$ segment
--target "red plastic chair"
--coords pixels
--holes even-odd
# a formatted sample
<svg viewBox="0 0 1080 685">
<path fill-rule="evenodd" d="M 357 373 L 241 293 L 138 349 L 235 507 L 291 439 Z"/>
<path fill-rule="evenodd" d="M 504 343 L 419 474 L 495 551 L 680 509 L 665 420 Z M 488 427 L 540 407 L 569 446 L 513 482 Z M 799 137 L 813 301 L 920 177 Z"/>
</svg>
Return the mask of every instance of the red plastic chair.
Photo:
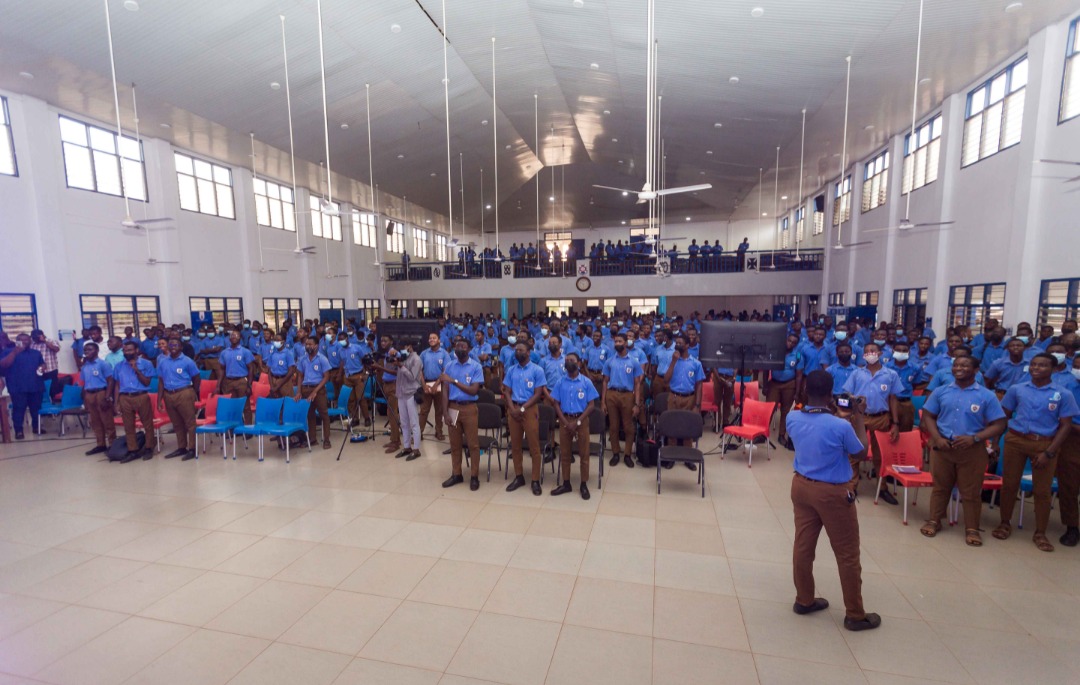
<svg viewBox="0 0 1080 685">
<path fill-rule="evenodd" d="M 728 436 L 734 436 L 743 440 L 749 441 L 749 451 L 748 468 L 752 467 L 753 440 L 759 437 L 765 437 L 767 458 L 771 461 L 771 454 L 768 440 L 769 428 L 777 403 L 773 402 L 764 402 L 754 399 L 747 398 L 743 408 L 742 425 L 727 426 L 723 429 L 725 445 L 725 450 L 721 452 L 721 459 L 727 446 Z"/>
<path fill-rule="evenodd" d="M 263 371 L 256 382 L 260 384 L 269 384 L 270 380 L 269 379 L 269 375 Z"/>
<path fill-rule="evenodd" d="M 711 381 L 703 383 L 702 388 L 701 411 L 707 413 L 712 413 L 714 416 L 714 432 L 719 432 L 720 412 L 720 408 L 715 400 L 713 392 L 713 385 Z"/>
<path fill-rule="evenodd" d="M 161 451 L 162 447 L 162 429 L 166 426 L 170 425 L 171 421 L 163 405 L 159 411 L 157 401 L 158 393 L 148 393 L 153 411 L 152 428 L 156 436 L 156 443 L 157 451 Z M 118 416 L 114 418 L 114 425 L 119 426 L 123 426 L 123 421 L 122 417 Z M 136 418 L 136 430 L 141 429 L 145 430 L 144 426 L 138 418 Z"/>
<path fill-rule="evenodd" d="M 922 444 L 918 431 L 900 432 L 897 443 L 892 443 L 888 432 L 875 431 L 874 435 L 881 450 L 882 457 L 874 503 L 877 505 L 884 478 L 891 477 L 904 488 L 903 524 L 908 526 L 908 488 L 932 487 L 933 483 L 931 473 L 922 470 L 923 460 Z M 910 473 L 903 473 L 897 470 L 897 466 L 918 470 Z"/>
<path fill-rule="evenodd" d="M 204 404 L 204 417 L 195 419 L 198 426 L 204 425 L 211 425 L 216 423 L 216 417 L 217 413 L 218 401 L 221 396 L 216 394 L 210 394 L 207 398 Z"/>
<path fill-rule="evenodd" d="M 208 398 L 215 394 L 216 388 L 216 383 L 209 381 L 202 381 L 200 384 L 199 400 L 195 404 L 196 410 L 201 410 L 205 408 L 207 404 Z"/>
<path fill-rule="evenodd" d="M 254 409 L 259 398 L 268 398 L 270 393 L 270 386 L 267 382 L 266 384 L 257 382 L 252 385 L 251 393 L 249 402 L 253 411 Z"/>
<path fill-rule="evenodd" d="M 745 383 L 745 399 L 758 401 L 760 398 L 760 384 L 756 381 Z M 741 387 L 744 383 L 736 382 L 733 389 L 734 405 L 739 407 L 741 400 Z"/>
</svg>

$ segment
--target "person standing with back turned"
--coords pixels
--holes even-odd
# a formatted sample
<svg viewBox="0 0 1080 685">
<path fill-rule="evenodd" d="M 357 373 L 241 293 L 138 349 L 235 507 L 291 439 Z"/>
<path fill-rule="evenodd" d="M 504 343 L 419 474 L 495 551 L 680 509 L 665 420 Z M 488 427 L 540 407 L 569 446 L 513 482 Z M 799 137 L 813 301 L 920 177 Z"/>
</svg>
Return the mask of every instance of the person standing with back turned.
<svg viewBox="0 0 1080 685">
<path fill-rule="evenodd" d="M 834 415 L 830 406 L 833 387 L 832 377 L 825 370 L 815 370 L 808 375 L 806 382 L 807 404 L 802 410 L 788 413 L 787 432 L 795 447 L 794 470 L 791 492 L 796 530 L 793 554 L 794 581 L 796 588 L 795 613 L 802 615 L 826 609 L 829 605 L 826 599 L 815 597 L 813 563 L 821 528 L 825 528 L 836 558 L 846 610 L 844 627 L 852 632 L 876 628 L 882 623 L 879 615 L 865 612 L 861 592 L 860 541 L 851 460 L 864 460 L 867 451 L 865 421 L 865 398 L 858 397 L 853 404 L 851 422 Z"/>
</svg>

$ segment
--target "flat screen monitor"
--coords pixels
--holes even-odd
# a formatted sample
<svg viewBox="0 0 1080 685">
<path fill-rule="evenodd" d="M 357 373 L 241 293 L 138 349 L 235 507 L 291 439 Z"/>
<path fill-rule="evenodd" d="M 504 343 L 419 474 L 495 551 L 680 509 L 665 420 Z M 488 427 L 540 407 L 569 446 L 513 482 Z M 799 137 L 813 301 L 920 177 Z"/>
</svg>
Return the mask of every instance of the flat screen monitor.
<svg viewBox="0 0 1080 685">
<path fill-rule="evenodd" d="M 378 319 L 376 328 L 377 336 L 390 335 L 396 348 L 401 349 L 406 343 L 411 342 L 417 350 L 427 349 L 427 341 L 430 333 L 439 333 L 439 327 L 437 321 L 433 319 Z"/>
<path fill-rule="evenodd" d="M 786 352 L 787 323 L 781 322 L 701 321 L 701 328 L 699 359 L 705 366 L 754 370 L 783 370 Z"/>
</svg>

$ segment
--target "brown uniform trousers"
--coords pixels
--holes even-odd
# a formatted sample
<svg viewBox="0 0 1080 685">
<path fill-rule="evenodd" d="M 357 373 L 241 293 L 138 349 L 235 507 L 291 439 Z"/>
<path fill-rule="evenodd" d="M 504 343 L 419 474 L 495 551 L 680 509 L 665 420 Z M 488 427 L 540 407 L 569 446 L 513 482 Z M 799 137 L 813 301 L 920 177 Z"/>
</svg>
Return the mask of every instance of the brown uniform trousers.
<svg viewBox="0 0 1080 685">
<path fill-rule="evenodd" d="M 861 589 L 860 535 L 856 508 L 853 502 L 848 502 L 849 484 L 834 484 L 810 480 L 797 473 L 793 477 L 791 492 L 796 530 L 793 551 L 794 581 L 796 589 L 796 602 L 804 606 L 810 606 L 816 598 L 813 566 L 820 530 L 824 527 L 836 558 L 847 617 L 854 620 L 865 619 Z"/>
<path fill-rule="evenodd" d="M 878 415 L 866 415 L 864 423 L 870 438 L 870 449 L 873 467 L 875 473 L 880 472 L 882 455 L 880 446 L 876 437 L 875 433 L 879 431 L 884 432 L 889 432 L 891 425 L 891 417 L 888 411 Z"/>
<path fill-rule="evenodd" d="M 589 478 L 590 441 L 589 424 L 588 418 L 581 419 L 580 415 L 563 414 L 568 420 L 568 424 L 560 426 L 560 463 L 563 482 L 570 481 L 571 471 L 572 444 L 575 436 L 577 440 L 579 468 L 581 483 L 587 483 Z"/>
<path fill-rule="evenodd" d="M 270 392 L 268 396 L 269 398 L 274 399 L 293 396 L 293 390 L 292 386 L 287 384 L 283 386 L 280 385 L 283 383 L 284 377 L 275 376 L 271 375 L 269 379 L 270 381 Z"/>
<path fill-rule="evenodd" d="M 633 419 L 634 399 L 634 392 L 630 390 L 619 390 L 608 388 L 605 400 L 609 424 L 609 441 L 614 454 L 633 455 L 634 425 Z M 620 428 L 624 434 L 625 451 L 619 451 L 619 436 Z"/>
<path fill-rule="evenodd" d="M 222 377 L 223 373 L 222 367 L 219 360 L 215 357 L 207 357 L 202 360 L 203 369 L 211 371 L 211 379 L 217 380 L 217 379 Z"/>
<path fill-rule="evenodd" d="M 898 427 L 901 432 L 906 432 L 911 431 L 914 427 L 914 416 L 915 418 L 914 406 L 910 398 L 897 398 L 898 406 L 897 416 L 898 420 Z"/>
<path fill-rule="evenodd" d="M 96 439 L 97 446 L 107 447 L 116 439 L 115 425 L 113 419 L 114 415 L 112 406 L 105 403 L 105 399 L 108 395 L 105 388 L 98 390 L 84 391 L 84 405 L 89 416 L 89 420 Z"/>
<path fill-rule="evenodd" d="M 1000 512 L 1002 522 L 1010 522 L 1025 466 L 1029 460 L 1033 462 L 1036 456 L 1048 448 L 1053 440 L 1052 436 L 1041 436 L 1037 439 L 1017 434 L 1010 429 L 1006 434 L 1003 454 L 1002 481 Z M 1055 473 L 1055 466 L 1052 462 L 1043 468 L 1032 468 L 1032 478 L 1035 514 L 1036 518 L 1035 534 L 1045 534 L 1049 522 L 1052 493 L 1052 484 Z"/>
<path fill-rule="evenodd" d="M 336 403 L 338 395 L 339 394 L 344 383 L 344 369 L 339 367 L 330 371 L 330 377 L 329 382 L 333 384 L 334 394 L 333 398 L 328 395 L 328 400 Z"/>
<path fill-rule="evenodd" d="M 157 447 L 153 425 L 153 408 L 148 393 L 143 392 L 134 395 L 120 393 L 117 404 L 123 421 L 128 452 L 136 451 L 138 447 L 136 436 L 136 417 L 142 424 L 146 439 L 145 447 L 152 452 Z"/>
<path fill-rule="evenodd" d="M 1078 497 L 1080 497 L 1080 434 L 1074 428 L 1062 447 L 1057 457 L 1056 475 L 1060 489 L 1058 493 L 1061 521 L 1067 527 L 1080 527 L 1080 507 L 1078 507 Z"/>
<path fill-rule="evenodd" d="M 722 376 L 714 370 L 710 375 L 714 396 L 714 401 L 720 409 L 722 422 L 729 420 L 732 413 L 732 406 L 734 402 L 734 377 L 730 376 Z"/>
<path fill-rule="evenodd" d="M 316 413 L 317 411 L 322 424 L 324 441 L 329 441 L 331 423 L 328 411 L 329 404 L 325 384 L 318 392 L 309 407 L 308 416 L 308 439 L 312 445 L 317 444 L 317 430 Z M 307 399 L 317 385 L 306 385 L 301 387 L 301 399 Z"/>
<path fill-rule="evenodd" d="M 422 397 L 422 402 L 419 408 L 419 419 L 421 434 L 424 434 L 429 414 L 433 405 L 435 410 L 435 440 L 442 440 L 445 438 L 443 431 L 444 421 L 441 398 L 441 390 L 436 394 L 427 393 L 425 385 Z"/>
<path fill-rule="evenodd" d="M 398 410 L 398 405 L 396 387 L 396 380 L 394 381 L 383 381 L 382 385 L 383 389 L 383 393 L 387 401 L 387 416 L 390 426 L 390 445 L 400 445 L 401 441 L 401 431 Z"/>
<path fill-rule="evenodd" d="M 358 417 L 357 409 L 359 409 L 365 419 L 369 418 L 369 412 L 366 398 L 364 398 L 364 393 L 368 376 L 366 372 L 359 372 L 345 377 L 343 383 L 345 387 L 349 387 L 351 391 L 347 409 L 350 418 L 354 419 Z"/>
<path fill-rule="evenodd" d="M 232 398 L 250 398 L 250 387 L 247 376 L 238 378 L 224 378 L 221 382 L 221 394 L 226 395 Z M 253 420 L 250 402 L 245 402 L 243 413 L 243 419 L 246 424 L 251 424 Z"/>
<path fill-rule="evenodd" d="M 654 399 L 660 394 L 665 392 L 669 392 L 669 382 L 664 378 L 663 374 L 657 373 L 652 380 L 651 392 Z"/>
<path fill-rule="evenodd" d="M 966 530 L 979 530 L 982 506 L 981 492 L 989 457 L 983 442 L 979 442 L 966 450 L 932 450 L 930 457 L 930 468 L 933 480 L 929 520 L 940 522 L 945 515 L 948 502 L 954 487 L 958 489 L 962 502 L 964 513 L 964 525 Z"/>
<path fill-rule="evenodd" d="M 196 394 L 192 386 L 173 391 L 163 390 L 163 402 L 175 432 L 177 443 L 177 449 L 195 449 L 196 410 L 195 406 Z"/>
<path fill-rule="evenodd" d="M 453 475 L 462 475 L 462 452 L 463 445 L 467 445 L 471 461 L 471 477 L 479 477 L 480 459 L 478 424 L 478 408 L 475 401 L 466 403 L 450 402 L 447 407 L 458 411 L 458 417 L 457 422 L 449 427 L 449 435 L 451 450 Z M 441 421 L 441 402 L 436 402 L 438 420 Z M 426 395 L 425 400 L 429 397 L 434 397 Z"/>
<path fill-rule="evenodd" d="M 686 396 L 683 396 L 670 392 L 668 402 L 668 409 L 691 411 L 697 411 L 696 398 L 696 393 L 692 393 Z M 676 443 L 679 446 L 684 446 L 692 443 L 692 441 L 686 440 L 677 440 Z"/>
<path fill-rule="evenodd" d="M 542 454 L 540 450 L 539 437 L 539 406 L 535 403 L 524 412 L 518 411 L 508 411 L 508 425 L 511 441 L 511 452 L 516 475 L 523 476 L 523 444 L 527 439 L 532 461 L 532 470 L 531 475 L 533 480 L 540 480 L 540 475 Z"/>
<path fill-rule="evenodd" d="M 783 382 L 770 381 L 766 398 L 768 402 L 777 402 L 780 410 L 780 420 L 779 424 L 778 435 L 781 440 L 786 437 L 786 418 L 794 401 L 796 390 L 796 382 L 794 378 L 790 380 Z M 714 398 L 715 396 L 715 383 L 714 385 Z"/>
</svg>

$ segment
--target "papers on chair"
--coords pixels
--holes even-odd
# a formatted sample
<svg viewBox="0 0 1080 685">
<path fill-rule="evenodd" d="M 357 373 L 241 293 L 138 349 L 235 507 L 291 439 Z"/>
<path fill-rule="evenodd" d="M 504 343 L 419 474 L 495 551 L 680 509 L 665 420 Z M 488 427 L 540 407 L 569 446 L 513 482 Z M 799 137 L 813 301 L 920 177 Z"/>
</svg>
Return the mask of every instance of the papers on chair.
<svg viewBox="0 0 1080 685">
<path fill-rule="evenodd" d="M 445 423 L 450 426 L 456 425 L 458 420 L 459 414 L 459 410 L 452 408 L 448 407 L 446 413 L 445 419 Z"/>
<path fill-rule="evenodd" d="M 921 473 L 921 469 L 919 467 L 911 465 L 894 465 L 892 468 L 896 473 L 908 475 L 912 475 Z"/>
</svg>

